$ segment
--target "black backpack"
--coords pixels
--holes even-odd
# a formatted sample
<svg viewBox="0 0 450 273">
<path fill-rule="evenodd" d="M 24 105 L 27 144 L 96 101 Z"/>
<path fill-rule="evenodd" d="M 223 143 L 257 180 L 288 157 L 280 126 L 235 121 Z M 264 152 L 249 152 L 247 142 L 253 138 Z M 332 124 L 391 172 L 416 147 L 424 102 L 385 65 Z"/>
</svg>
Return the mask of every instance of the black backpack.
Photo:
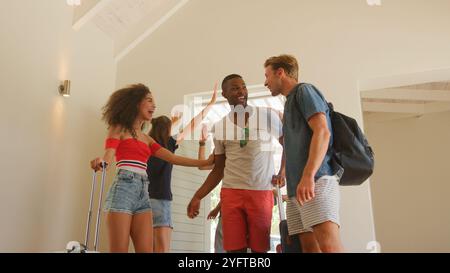
<svg viewBox="0 0 450 273">
<path fill-rule="evenodd" d="M 360 185 L 370 177 L 374 169 L 374 156 L 373 151 L 366 138 L 355 119 L 334 111 L 334 106 L 329 102 L 330 116 L 333 129 L 333 139 L 331 165 L 340 178 L 339 184 L 343 186 Z"/>
<path fill-rule="evenodd" d="M 327 103 L 329 108 L 330 116 L 333 132 L 333 141 L 331 151 L 331 166 L 335 174 L 340 178 L 339 185 L 344 186 L 360 185 L 370 177 L 374 169 L 374 154 L 365 136 L 356 121 L 356 120 L 341 113 L 335 112 L 332 103 Z M 318 89 L 314 87 L 315 90 L 323 97 L 323 96 Z"/>
</svg>

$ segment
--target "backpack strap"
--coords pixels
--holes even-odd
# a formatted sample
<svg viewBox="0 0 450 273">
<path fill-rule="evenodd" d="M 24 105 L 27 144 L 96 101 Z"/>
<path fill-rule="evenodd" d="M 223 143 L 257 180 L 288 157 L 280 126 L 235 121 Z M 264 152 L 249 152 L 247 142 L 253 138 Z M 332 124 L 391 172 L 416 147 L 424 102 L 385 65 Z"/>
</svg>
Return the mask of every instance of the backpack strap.
<svg viewBox="0 0 450 273">
<path fill-rule="evenodd" d="M 327 102 L 328 108 L 329 106 L 330 113 L 334 112 L 334 107 L 332 103 L 331 102 Z"/>
</svg>

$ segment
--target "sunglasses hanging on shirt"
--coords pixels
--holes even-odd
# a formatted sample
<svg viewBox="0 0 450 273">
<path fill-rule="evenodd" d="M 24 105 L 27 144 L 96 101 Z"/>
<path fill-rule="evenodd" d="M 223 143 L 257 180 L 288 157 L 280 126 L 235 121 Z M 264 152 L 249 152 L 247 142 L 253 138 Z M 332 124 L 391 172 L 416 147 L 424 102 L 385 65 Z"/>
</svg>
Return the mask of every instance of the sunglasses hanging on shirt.
<svg viewBox="0 0 450 273">
<path fill-rule="evenodd" d="M 242 129 L 242 134 L 240 142 L 240 147 L 242 148 L 246 146 L 248 142 L 249 138 L 249 127 L 248 129 L 247 127 Z"/>
</svg>

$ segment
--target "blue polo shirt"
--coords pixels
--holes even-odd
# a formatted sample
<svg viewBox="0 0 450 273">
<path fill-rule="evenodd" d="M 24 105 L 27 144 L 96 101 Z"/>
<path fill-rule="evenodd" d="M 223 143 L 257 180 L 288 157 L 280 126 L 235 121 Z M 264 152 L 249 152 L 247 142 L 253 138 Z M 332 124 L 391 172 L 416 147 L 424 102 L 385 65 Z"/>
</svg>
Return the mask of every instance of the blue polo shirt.
<svg viewBox="0 0 450 273">
<path fill-rule="evenodd" d="M 286 170 L 287 192 L 289 197 L 295 196 L 297 186 L 301 178 L 308 159 L 309 152 L 312 135 L 312 131 L 307 122 L 313 115 L 321 112 L 325 113 L 330 131 L 331 135 L 327 153 L 320 167 L 315 176 L 315 180 L 326 175 L 333 175 L 330 163 L 331 155 L 331 146 L 333 142 L 333 138 L 329 108 L 326 101 L 320 91 L 310 84 L 303 83 L 294 87 L 286 98 L 286 102 L 284 110 L 283 128 L 284 142 L 284 150 L 286 157 Z"/>
</svg>

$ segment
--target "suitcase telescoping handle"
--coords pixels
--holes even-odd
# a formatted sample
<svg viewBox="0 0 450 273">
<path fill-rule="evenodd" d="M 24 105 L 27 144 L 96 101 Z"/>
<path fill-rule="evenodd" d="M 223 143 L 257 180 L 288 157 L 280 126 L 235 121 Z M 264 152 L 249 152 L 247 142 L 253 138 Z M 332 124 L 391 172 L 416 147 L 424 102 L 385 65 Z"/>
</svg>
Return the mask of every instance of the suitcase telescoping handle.
<svg viewBox="0 0 450 273">
<path fill-rule="evenodd" d="M 276 184 L 277 199 L 277 203 L 279 212 L 280 221 L 286 220 L 285 219 L 285 214 L 284 209 L 282 196 L 280 188 L 278 184 Z"/>
<path fill-rule="evenodd" d="M 96 227 L 94 241 L 94 251 L 97 251 L 98 244 L 100 223 L 101 209 L 102 199 L 105 181 L 106 175 L 106 168 L 107 164 L 106 162 L 102 162 L 102 176 L 100 189 L 99 196 L 98 211 L 96 219 Z M 89 239 L 90 231 L 90 226 L 92 215 L 93 199 L 96 186 L 96 179 L 97 175 L 95 169 L 93 172 L 92 184 L 91 188 L 89 208 L 87 220 L 86 234 L 85 239 L 85 243 L 84 245 L 87 251 L 88 248 Z"/>
</svg>

